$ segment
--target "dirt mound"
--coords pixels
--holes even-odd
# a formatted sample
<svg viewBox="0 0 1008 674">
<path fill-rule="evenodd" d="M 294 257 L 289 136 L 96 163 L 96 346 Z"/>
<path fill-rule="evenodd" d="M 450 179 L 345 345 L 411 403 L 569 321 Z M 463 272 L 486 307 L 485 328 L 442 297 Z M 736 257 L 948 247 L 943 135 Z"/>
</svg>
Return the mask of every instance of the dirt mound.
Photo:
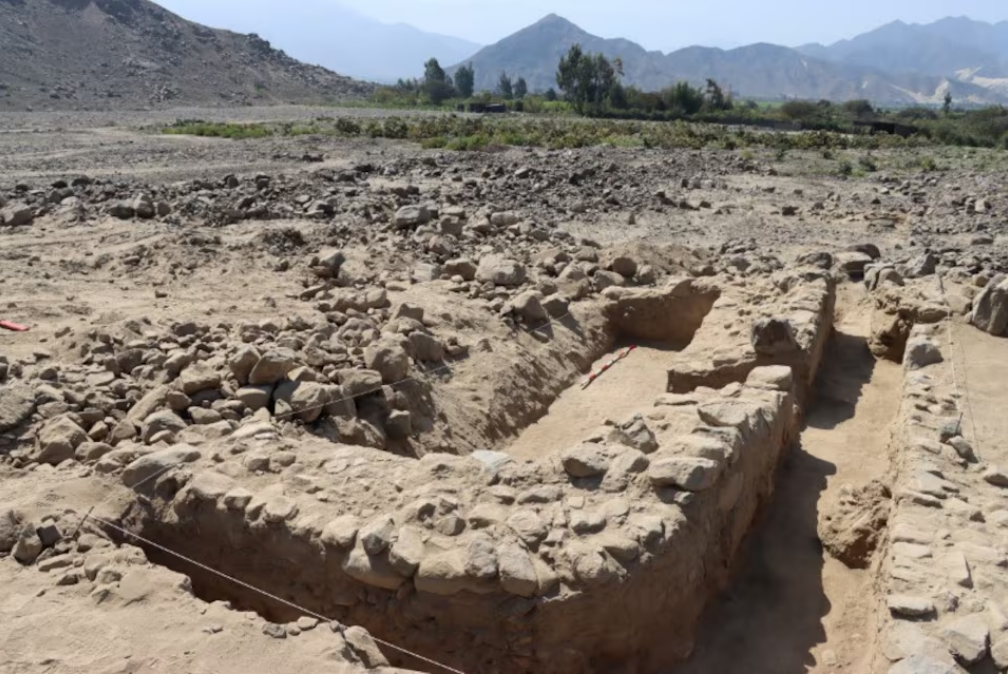
<svg viewBox="0 0 1008 674">
<path fill-rule="evenodd" d="M 843 488 L 834 501 L 826 505 L 820 517 L 819 534 L 825 548 L 836 558 L 851 568 L 867 568 L 885 530 L 889 515 L 891 494 L 886 486 L 880 482 L 876 481 L 859 488 Z"/>
<path fill-rule="evenodd" d="M 256 102 L 317 102 L 362 96 L 371 86 L 321 68 L 296 61 L 257 36 L 212 29 L 185 20 L 146 0 L 10 0 L 0 3 L 0 103 L 0 108 L 115 108 L 202 103 L 234 105 Z"/>
</svg>

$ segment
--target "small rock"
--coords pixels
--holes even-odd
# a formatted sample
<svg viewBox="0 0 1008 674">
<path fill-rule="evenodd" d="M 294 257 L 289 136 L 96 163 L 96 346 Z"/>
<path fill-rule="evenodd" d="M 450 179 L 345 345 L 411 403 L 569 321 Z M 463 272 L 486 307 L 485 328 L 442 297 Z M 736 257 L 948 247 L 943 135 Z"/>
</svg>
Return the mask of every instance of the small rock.
<svg viewBox="0 0 1008 674">
<path fill-rule="evenodd" d="M 712 487 L 720 476 L 724 465 L 711 459 L 680 457 L 664 457 L 660 458 L 652 457 L 651 463 L 648 469 L 648 477 L 654 487 L 676 487 L 687 491 L 696 492 L 704 491 Z"/>
<path fill-rule="evenodd" d="M 987 655 L 990 635 L 988 624 L 985 616 L 981 614 L 974 614 L 956 619 L 942 628 L 941 633 L 949 645 L 950 649 L 959 661 L 966 665 L 973 665 L 984 659 Z"/>
<path fill-rule="evenodd" d="M 608 468 L 611 459 L 602 446 L 592 443 L 582 443 L 563 452 L 561 456 L 561 461 L 565 471 L 573 478 L 589 478 L 604 475 Z"/>
<path fill-rule="evenodd" d="M 996 466 L 992 465 L 987 467 L 983 474 L 983 479 L 990 484 L 1002 488 L 1008 488 L 1008 474 L 1004 473 L 1001 469 Z"/>
<path fill-rule="evenodd" d="M 263 634 L 264 634 L 275 639 L 285 639 L 287 636 L 287 631 L 285 626 L 273 623 L 265 623 L 262 630 Z"/>
<path fill-rule="evenodd" d="M 520 285 L 526 280 L 526 271 L 524 266 L 514 260 L 508 259 L 500 255 L 492 254 L 485 256 L 480 260 L 475 277 L 478 281 L 485 283 L 492 283 L 497 286 L 511 287 Z"/>
<path fill-rule="evenodd" d="M 889 595 L 886 600 L 887 606 L 890 611 L 894 616 L 908 618 L 923 618 L 932 617 L 935 613 L 935 606 L 932 600 L 925 597 L 906 595 Z"/>
</svg>

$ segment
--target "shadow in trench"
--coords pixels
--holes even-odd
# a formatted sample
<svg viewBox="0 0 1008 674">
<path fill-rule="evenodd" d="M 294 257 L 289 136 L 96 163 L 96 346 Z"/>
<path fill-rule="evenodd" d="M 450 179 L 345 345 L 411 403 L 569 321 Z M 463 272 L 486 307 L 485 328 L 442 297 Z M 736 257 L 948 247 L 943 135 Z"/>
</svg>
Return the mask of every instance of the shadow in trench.
<svg viewBox="0 0 1008 674">
<path fill-rule="evenodd" d="M 808 454 L 799 444 L 789 452 L 778 472 L 778 489 L 756 530 L 743 545 L 737 561 L 738 574 L 724 593 L 714 602 L 701 621 L 697 646 L 691 659 L 674 669 L 677 674 L 804 674 L 814 662 L 810 651 L 826 637 L 820 620 L 831 608 L 822 585 L 823 556 L 817 533 L 818 500 L 827 483 L 827 478 L 835 472 L 834 465 Z"/>
<path fill-rule="evenodd" d="M 815 456 L 799 441 L 785 456 L 776 476 L 777 491 L 742 548 L 736 562 L 737 576 L 705 613 L 700 626 L 697 646 L 691 659 L 676 669 L 676 674 L 803 674 L 817 665 L 811 651 L 827 640 L 822 621 L 832 608 L 823 586 L 823 552 L 817 534 L 818 505 L 830 477 L 838 472 L 835 464 Z M 805 419 L 806 430 L 831 431 L 854 417 L 857 404 L 872 379 L 876 364 L 864 337 L 836 331 L 828 345 Z"/>
<path fill-rule="evenodd" d="M 854 417 L 857 404 L 866 385 L 871 381 L 877 362 L 869 349 L 866 337 L 836 331 L 833 336 L 823 357 L 823 365 L 816 380 L 810 409 L 806 418 L 807 426 L 822 430 L 831 430 Z"/>
</svg>

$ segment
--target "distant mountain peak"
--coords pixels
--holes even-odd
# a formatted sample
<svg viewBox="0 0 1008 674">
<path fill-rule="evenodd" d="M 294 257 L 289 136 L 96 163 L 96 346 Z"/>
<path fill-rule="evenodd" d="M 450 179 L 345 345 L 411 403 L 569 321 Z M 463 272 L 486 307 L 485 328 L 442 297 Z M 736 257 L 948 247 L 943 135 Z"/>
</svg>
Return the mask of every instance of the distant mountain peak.
<svg viewBox="0 0 1008 674">
<path fill-rule="evenodd" d="M 553 24 L 565 24 L 574 25 L 571 21 L 555 13 L 549 13 L 532 25 Z"/>
</svg>

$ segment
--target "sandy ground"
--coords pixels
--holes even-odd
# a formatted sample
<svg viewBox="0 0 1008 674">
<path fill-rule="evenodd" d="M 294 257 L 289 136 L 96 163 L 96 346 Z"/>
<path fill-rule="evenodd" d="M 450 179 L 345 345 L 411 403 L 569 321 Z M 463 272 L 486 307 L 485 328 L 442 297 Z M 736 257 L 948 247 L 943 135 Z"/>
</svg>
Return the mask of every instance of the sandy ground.
<svg viewBox="0 0 1008 674">
<path fill-rule="evenodd" d="M 668 377 L 667 372 L 671 350 L 647 345 L 638 347 L 599 377 L 588 388 L 581 388 L 587 377 L 580 379 L 558 397 L 544 417 L 524 430 L 515 442 L 507 447 L 506 452 L 517 459 L 536 459 L 547 453 L 553 453 L 566 448 L 573 438 L 583 438 L 602 427 L 607 420 L 621 421 L 640 408 L 640 400 L 661 393 L 666 389 Z M 596 371 L 627 347 L 622 346 L 613 352 L 602 357 L 591 368 Z"/>
<path fill-rule="evenodd" d="M 887 467 L 888 426 L 898 411 L 901 370 L 896 364 L 874 361 L 866 345 L 870 314 L 859 300 L 864 291 L 854 285 L 842 289 L 835 337 L 826 354 L 800 444 L 783 463 L 774 500 L 743 551 L 738 564 L 739 577 L 706 614 L 694 658 L 677 670 L 677 674 L 776 674 L 866 672 L 875 627 L 870 572 L 849 569 L 822 550 L 816 532 L 818 508 L 845 484 L 860 484 L 884 475 Z"/>
</svg>

